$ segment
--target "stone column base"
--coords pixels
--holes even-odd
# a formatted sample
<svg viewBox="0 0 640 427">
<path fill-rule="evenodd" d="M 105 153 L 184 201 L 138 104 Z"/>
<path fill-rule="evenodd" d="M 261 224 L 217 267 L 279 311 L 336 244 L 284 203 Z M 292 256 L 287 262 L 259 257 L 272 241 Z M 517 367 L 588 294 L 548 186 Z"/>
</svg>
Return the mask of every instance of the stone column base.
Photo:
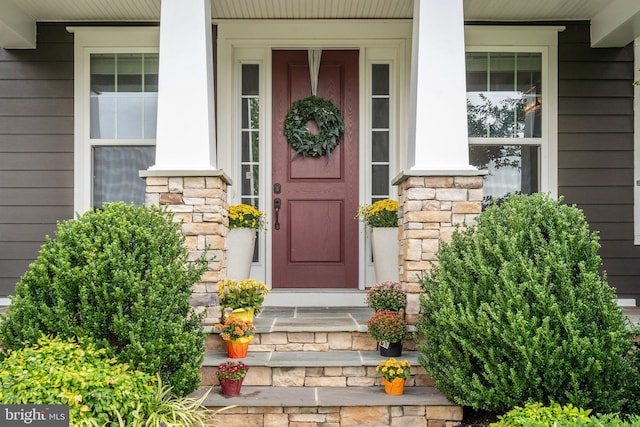
<svg viewBox="0 0 640 427">
<path fill-rule="evenodd" d="M 182 222 L 181 230 L 185 237 L 185 245 L 189 252 L 189 260 L 195 260 L 207 249 L 208 268 L 202 276 L 201 281 L 195 284 L 191 301 L 198 313 L 207 310 L 203 324 L 214 324 L 219 322 L 221 318 L 217 295 L 218 282 L 224 277 L 225 241 L 228 230 L 228 216 L 227 187 L 230 183 L 229 178 L 221 171 L 141 171 L 140 176 L 146 179 L 146 205 L 165 208 L 174 214 L 173 221 Z"/>
<path fill-rule="evenodd" d="M 407 303 L 406 318 L 408 323 L 414 323 L 420 311 L 419 297 L 421 292 L 419 276 L 437 264 L 436 254 L 442 241 L 450 241 L 456 225 L 474 225 L 476 216 L 481 212 L 483 193 L 483 176 L 487 171 L 467 170 L 463 171 L 411 171 L 396 178 L 393 183 L 398 186 L 399 202 L 399 222 L 400 254 L 399 258 L 400 280 L 407 291 Z"/>
</svg>

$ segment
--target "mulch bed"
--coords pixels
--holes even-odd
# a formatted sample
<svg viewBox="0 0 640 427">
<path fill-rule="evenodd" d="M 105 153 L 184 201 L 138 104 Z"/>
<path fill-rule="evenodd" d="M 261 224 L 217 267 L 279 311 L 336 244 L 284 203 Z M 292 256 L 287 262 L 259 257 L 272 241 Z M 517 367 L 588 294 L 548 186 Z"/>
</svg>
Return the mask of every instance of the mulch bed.
<svg viewBox="0 0 640 427">
<path fill-rule="evenodd" d="M 490 424 L 497 421 L 498 413 L 485 411 L 476 411 L 467 407 L 463 407 L 463 421 L 457 427 L 489 427 Z"/>
</svg>

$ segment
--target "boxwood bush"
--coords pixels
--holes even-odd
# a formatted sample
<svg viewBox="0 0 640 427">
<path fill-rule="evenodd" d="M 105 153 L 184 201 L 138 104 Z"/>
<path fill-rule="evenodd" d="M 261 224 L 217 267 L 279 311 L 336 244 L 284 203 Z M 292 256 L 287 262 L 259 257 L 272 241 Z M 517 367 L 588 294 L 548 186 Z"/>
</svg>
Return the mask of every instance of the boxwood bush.
<svg viewBox="0 0 640 427">
<path fill-rule="evenodd" d="M 478 216 L 477 226 L 457 230 L 449 244 L 443 243 L 438 253 L 439 265 L 421 277 L 421 284 L 426 296 L 421 297 L 421 313 L 416 324 L 421 363 L 433 376 L 439 389 L 456 403 L 478 409 L 503 412 L 527 402 L 555 402 L 593 409 L 597 413 L 637 410 L 638 369 L 634 365 L 633 348 L 621 309 L 616 304 L 614 291 L 600 272 L 599 242 L 597 234 L 590 231 L 582 211 L 540 194 L 511 196 L 498 205 L 490 206 Z"/>
<path fill-rule="evenodd" d="M 88 211 L 76 219 L 59 223 L 55 239 L 47 239 L 38 256 L 16 286 L 16 294 L 8 308 L 7 317 L 0 326 L 0 334 L 5 352 L 35 343 L 43 335 L 58 335 L 64 338 L 88 337 L 120 362 L 154 375 L 159 372 L 163 382 L 171 387 L 176 395 L 187 395 L 199 385 L 199 370 L 204 354 L 204 335 L 201 325 L 202 316 L 196 315 L 189 303 L 193 284 L 199 280 L 206 266 L 204 256 L 194 262 L 188 262 L 188 252 L 183 245 L 184 238 L 179 231 L 180 226 L 156 208 L 147 208 L 117 203 L 105 205 L 103 210 Z"/>
</svg>

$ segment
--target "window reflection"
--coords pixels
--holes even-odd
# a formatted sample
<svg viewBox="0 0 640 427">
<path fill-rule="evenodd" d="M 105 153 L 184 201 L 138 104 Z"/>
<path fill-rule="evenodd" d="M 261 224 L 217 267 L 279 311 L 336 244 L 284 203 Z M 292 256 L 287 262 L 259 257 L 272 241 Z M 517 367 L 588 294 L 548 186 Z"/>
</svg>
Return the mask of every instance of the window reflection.
<svg viewBox="0 0 640 427">
<path fill-rule="evenodd" d="M 538 146 L 514 145 L 471 145 L 469 151 L 471 164 L 479 169 L 487 169 L 489 174 L 485 176 L 484 191 L 484 196 L 497 198 L 502 197 L 509 193 L 514 193 L 518 192 L 528 194 L 539 191 L 539 154 L 540 150 Z"/>
<path fill-rule="evenodd" d="M 503 52 L 468 52 L 466 55 L 467 83 L 468 137 L 517 138 L 532 137 L 541 137 L 542 89 L 541 85 L 542 69 L 541 53 Z"/>
<path fill-rule="evenodd" d="M 134 54 L 91 54 L 90 59 L 90 137 L 96 139 L 155 139 L 157 112 L 158 53 L 136 53 Z"/>
</svg>

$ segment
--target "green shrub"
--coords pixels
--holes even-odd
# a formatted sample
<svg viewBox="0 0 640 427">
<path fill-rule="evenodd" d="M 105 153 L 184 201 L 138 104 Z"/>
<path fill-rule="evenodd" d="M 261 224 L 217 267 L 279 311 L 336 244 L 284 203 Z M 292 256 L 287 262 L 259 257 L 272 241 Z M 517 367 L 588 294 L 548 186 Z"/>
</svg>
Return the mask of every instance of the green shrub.
<svg viewBox="0 0 640 427">
<path fill-rule="evenodd" d="M 93 344 L 80 340 L 78 344 L 58 338 L 43 338 L 36 345 L 12 352 L 0 365 L 0 403 L 5 404 L 68 404 L 70 409 L 70 421 L 72 425 L 103 425 L 120 417 L 129 425 L 145 413 L 139 402 L 152 399 L 155 391 L 153 376 L 139 371 L 130 371 L 127 366 L 107 357 L 105 349 L 96 350 Z"/>
<path fill-rule="evenodd" d="M 508 412 L 504 415 L 498 417 L 498 421 L 489 425 L 492 427 L 640 427 L 640 416 L 633 416 L 623 418 L 618 414 L 590 415 L 591 411 L 577 408 L 570 404 L 563 406 L 556 403 L 552 403 L 548 406 L 544 406 L 538 402 L 533 404 L 527 404 L 523 407 L 517 407 Z"/>
<path fill-rule="evenodd" d="M 68 404 L 70 411 L 70 425 L 97 426 L 109 425 L 151 427 L 170 426 L 205 426 L 207 419 L 216 414 L 211 411 L 203 411 L 201 405 L 209 392 L 204 393 L 200 398 L 170 398 L 170 389 L 152 375 L 132 370 L 127 366 L 107 357 L 105 349 L 96 349 L 94 344 L 82 339 L 77 343 L 73 340 L 66 341 L 59 338 L 41 337 L 36 345 L 13 351 L 0 365 L 0 404 Z"/>
<path fill-rule="evenodd" d="M 624 419 L 617 414 L 607 414 L 603 415 L 599 415 L 594 417 L 590 417 L 589 423 L 583 423 L 580 421 L 566 421 L 558 424 L 558 427 L 586 427 L 584 426 L 593 427 L 640 427 L 640 416 L 631 416 Z"/>
<path fill-rule="evenodd" d="M 176 395 L 187 395 L 199 385 L 199 370 L 204 354 L 204 335 L 201 325 L 202 316 L 196 316 L 189 302 L 193 286 L 207 266 L 204 257 L 189 264 L 187 251 L 183 245 L 184 237 L 179 232 L 180 225 L 168 219 L 156 208 L 137 208 L 119 203 L 105 206 L 104 210 L 87 212 L 76 219 L 59 223 L 55 240 L 47 238 L 38 256 L 16 287 L 16 294 L 8 308 L 8 317 L 0 326 L 0 336 L 5 350 L 17 349 L 36 342 L 42 334 L 65 337 L 88 337 L 120 362 L 129 364 L 134 368 L 154 375 L 159 372 L 164 383 L 170 385 Z"/>
<path fill-rule="evenodd" d="M 498 206 L 489 207 L 478 217 L 477 226 L 454 232 L 451 244 L 443 243 L 438 253 L 439 265 L 421 278 L 422 289 L 429 296 L 421 298 L 421 314 L 416 323 L 420 341 L 421 363 L 433 376 L 439 389 L 457 403 L 478 409 L 504 411 L 527 402 L 556 402 L 591 408 L 598 413 L 617 412 L 637 405 L 633 390 L 640 384 L 638 370 L 633 365 L 629 335 L 621 309 L 616 304 L 614 291 L 599 273 L 600 264 L 598 236 L 590 232 L 583 213 L 577 208 L 564 205 L 544 195 L 513 195 Z"/>
<path fill-rule="evenodd" d="M 555 424 L 566 421 L 588 423 L 591 410 L 586 410 L 577 408 L 570 404 L 563 406 L 555 402 L 546 407 L 540 403 L 529 403 L 521 407 L 517 407 L 503 415 L 498 417 L 498 422 L 491 424 L 491 427 L 501 427 L 552 426 Z"/>
</svg>

